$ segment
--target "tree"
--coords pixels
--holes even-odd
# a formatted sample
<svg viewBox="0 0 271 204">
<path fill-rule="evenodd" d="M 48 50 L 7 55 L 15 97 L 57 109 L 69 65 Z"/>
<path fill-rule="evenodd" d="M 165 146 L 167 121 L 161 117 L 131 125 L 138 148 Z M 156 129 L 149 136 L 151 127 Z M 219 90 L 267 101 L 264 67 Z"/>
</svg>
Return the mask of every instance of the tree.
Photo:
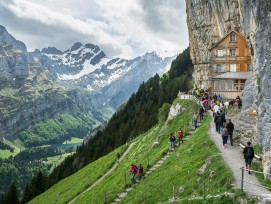
<svg viewBox="0 0 271 204">
<path fill-rule="evenodd" d="M 29 201 L 34 197 L 30 187 L 29 186 L 28 182 L 27 184 L 24 191 L 22 200 L 21 201 L 22 204 L 24 204 L 28 202 Z"/>
<path fill-rule="evenodd" d="M 6 196 L 5 200 L 5 204 L 18 204 L 20 203 L 19 200 L 17 189 L 14 183 L 12 183 Z"/>
</svg>

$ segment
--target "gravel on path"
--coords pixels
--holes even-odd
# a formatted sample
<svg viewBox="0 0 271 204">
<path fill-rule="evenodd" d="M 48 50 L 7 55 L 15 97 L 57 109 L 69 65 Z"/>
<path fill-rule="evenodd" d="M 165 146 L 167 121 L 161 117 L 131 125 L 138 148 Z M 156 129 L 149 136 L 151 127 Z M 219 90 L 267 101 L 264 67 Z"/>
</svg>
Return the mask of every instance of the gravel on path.
<svg viewBox="0 0 271 204">
<path fill-rule="evenodd" d="M 213 121 L 212 120 L 209 130 L 209 134 L 211 138 L 215 143 L 220 150 L 222 156 L 224 160 L 228 166 L 232 171 L 235 179 L 235 187 L 240 189 L 241 187 L 242 170 L 240 168 L 245 167 L 245 163 L 242 151 L 243 149 L 238 145 L 240 144 L 234 144 L 234 146 L 230 146 L 230 145 L 225 149 L 223 149 L 222 140 L 221 134 L 217 133 L 215 130 L 215 125 Z M 269 191 L 265 188 L 261 186 L 261 185 L 254 174 L 253 172 L 250 176 L 246 170 L 244 172 L 244 182 L 243 184 L 244 188 L 244 192 L 245 192 L 250 196 L 260 196 L 264 198 L 270 198 L 271 200 L 271 192 Z M 253 168 L 253 163 L 252 165 L 252 170 Z"/>
</svg>

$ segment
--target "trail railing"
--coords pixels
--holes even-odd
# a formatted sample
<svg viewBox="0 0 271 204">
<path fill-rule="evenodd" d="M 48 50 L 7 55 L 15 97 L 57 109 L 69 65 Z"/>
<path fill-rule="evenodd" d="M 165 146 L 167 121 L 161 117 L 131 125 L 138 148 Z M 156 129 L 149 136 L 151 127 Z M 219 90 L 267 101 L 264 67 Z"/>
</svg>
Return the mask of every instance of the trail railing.
<svg viewBox="0 0 271 204">
<path fill-rule="evenodd" d="M 248 170 L 243 167 L 241 168 L 242 174 L 240 182 L 241 180 L 241 191 L 244 191 L 244 183 L 246 183 L 252 185 L 261 187 L 266 189 L 270 191 L 271 191 L 271 187 L 261 185 L 257 183 L 254 183 L 249 181 L 245 181 L 244 178 L 244 173 L 245 169 L 247 172 Z M 271 174 L 267 173 L 254 170 L 249 170 L 252 172 L 266 175 L 271 176 Z"/>
<path fill-rule="evenodd" d="M 180 97 L 178 98 L 183 99 L 192 100 L 193 101 L 200 105 L 201 105 L 201 103 L 199 99 L 195 96 L 194 95 L 184 94 L 181 93 L 177 95 Z"/>
</svg>

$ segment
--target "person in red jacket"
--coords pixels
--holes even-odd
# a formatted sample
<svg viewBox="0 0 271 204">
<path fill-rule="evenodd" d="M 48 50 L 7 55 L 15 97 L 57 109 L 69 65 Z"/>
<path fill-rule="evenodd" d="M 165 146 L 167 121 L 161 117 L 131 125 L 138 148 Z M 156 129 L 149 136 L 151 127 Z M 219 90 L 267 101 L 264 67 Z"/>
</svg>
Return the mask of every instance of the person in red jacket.
<svg viewBox="0 0 271 204">
<path fill-rule="evenodd" d="M 135 177 L 138 171 L 138 169 L 136 165 L 134 164 L 132 164 L 131 167 L 130 172 L 130 176 L 132 183 L 133 183 L 137 182 L 135 181 Z"/>
<path fill-rule="evenodd" d="M 181 140 L 183 144 L 183 138 L 182 140 L 183 136 L 183 132 L 181 128 L 179 128 L 177 133 L 178 135 L 179 140 L 179 144 L 180 146 L 180 142 Z"/>
</svg>

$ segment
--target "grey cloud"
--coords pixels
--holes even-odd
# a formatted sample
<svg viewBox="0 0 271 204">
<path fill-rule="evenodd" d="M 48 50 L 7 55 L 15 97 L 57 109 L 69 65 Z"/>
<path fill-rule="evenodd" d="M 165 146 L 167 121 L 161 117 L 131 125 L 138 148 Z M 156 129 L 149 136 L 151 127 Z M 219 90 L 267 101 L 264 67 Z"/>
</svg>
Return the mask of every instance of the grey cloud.
<svg viewBox="0 0 271 204">
<path fill-rule="evenodd" d="M 185 4 L 184 0 L 176 0 L 172 1 L 172 0 L 168 1 L 162 0 L 140 0 L 140 4 L 145 14 L 146 15 L 142 16 L 143 20 L 147 24 L 148 28 L 156 32 L 167 32 L 175 28 L 179 28 L 177 27 L 182 24 L 182 19 L 185 18 L 186 13 L 185 12 Z M 175 14 L 170 13 L 170 12 L 165 15 L 160 11 L 164 8 L 162 7 L 169 7 L 172 9 L 176 9 L 180 11 L 180 15 L 177 19 Z"/>
<path fill-rule="evenodd" d="M 29 51 L 31 51 L 37 48 L 40 49 L 45 48 L 43 47 L 53 46 L 63 51 L 70 48 L 75 42 L 79 41 L 83 43 L 91 43 L 96 44 L 102 48 L 107 55 L 111 55 L 113 56 L 117 55 L 122 54 L 121 51 L 111 45 L 107 44 L 103 44 L 102 42 L 98 42 L 95 36 L 85 35 L 81 33 L 77 32 L 66 27 L 62 27 L 59 25 L 48 25 L 32 19 L 20 18 L 16 16 L 8 10 L 0 6 L 0 25 L 3 25 L 8 31 L 12 35 L 17 39 L 25 43 Z"/>
</svg>

